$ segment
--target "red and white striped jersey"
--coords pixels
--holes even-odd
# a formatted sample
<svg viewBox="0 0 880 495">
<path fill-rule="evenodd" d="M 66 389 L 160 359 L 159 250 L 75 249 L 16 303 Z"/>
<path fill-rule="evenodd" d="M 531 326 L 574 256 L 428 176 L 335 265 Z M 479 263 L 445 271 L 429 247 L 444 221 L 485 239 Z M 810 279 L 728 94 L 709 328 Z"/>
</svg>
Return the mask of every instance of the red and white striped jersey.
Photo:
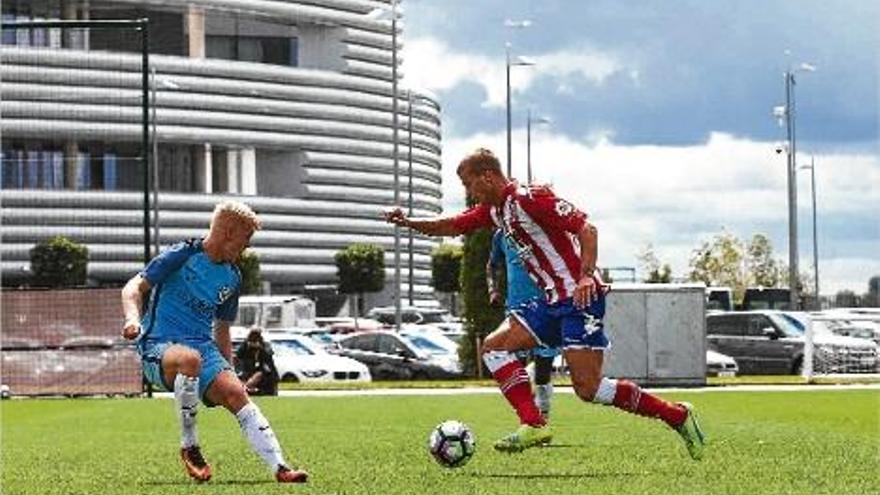
<svg viewBox="0 0 880 495">
<path fill-rule="evenodd" d="M 520 258 L 532 278 L 545 293 L 550 304 L 572 297 L 581 271 L 580 246 L 577 235 L 586 223 L 587 215 L 566 200 L 556 197 L 548 187 L 520 185 L 512 181 L 504 190 L 504 200 L 500 207 L 481 204 L 463 212 L 452 219 L 455 226 L 464 233 L 493 225 L 502 229 L 505 235 L 516 248 Z"/>
</svg>

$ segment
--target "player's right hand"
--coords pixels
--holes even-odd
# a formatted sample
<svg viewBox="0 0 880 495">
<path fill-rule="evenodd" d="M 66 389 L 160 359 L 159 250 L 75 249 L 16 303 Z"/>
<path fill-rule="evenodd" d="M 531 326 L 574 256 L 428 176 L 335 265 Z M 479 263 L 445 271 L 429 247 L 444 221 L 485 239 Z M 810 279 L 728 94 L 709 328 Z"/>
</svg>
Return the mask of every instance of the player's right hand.
<svg viewBox="0 0 880 495">
<path fill-rule="evenodd" d="M 140 322 L 135 320 L 131 320 L 126 322 L 122 331 L 122 335 L 125 339 L 130 340 L 137 338 L 141 331 L 141 327 Z"/>
<path fill-rule="evenodd" d="M 401 208 L 393 208 L 395 209 L 388 210 L 384 212 L 384 217 L 387 222 L 397 225 L 405 225 L 406 217 Z"/>
</svg>

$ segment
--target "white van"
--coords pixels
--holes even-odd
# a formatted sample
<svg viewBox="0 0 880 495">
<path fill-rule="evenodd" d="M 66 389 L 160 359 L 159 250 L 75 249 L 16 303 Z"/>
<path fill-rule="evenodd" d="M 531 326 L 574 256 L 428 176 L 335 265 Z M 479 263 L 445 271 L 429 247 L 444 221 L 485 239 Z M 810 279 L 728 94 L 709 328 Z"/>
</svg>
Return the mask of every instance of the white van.
<svg viewBox="0 0 880 495">
<path fill-rule="evenodd" d="M 299 328 L 313 328 L 317 326 L 315 322 L 316 312 L 314 301 L 304 296 L 298 295 L 282 295 L 260 296 L 247 295 L 239 297 L 239 307 L 238 316 L 234 325 L 246 328 L 259 327 L 265 330 Z"/>
</svg>

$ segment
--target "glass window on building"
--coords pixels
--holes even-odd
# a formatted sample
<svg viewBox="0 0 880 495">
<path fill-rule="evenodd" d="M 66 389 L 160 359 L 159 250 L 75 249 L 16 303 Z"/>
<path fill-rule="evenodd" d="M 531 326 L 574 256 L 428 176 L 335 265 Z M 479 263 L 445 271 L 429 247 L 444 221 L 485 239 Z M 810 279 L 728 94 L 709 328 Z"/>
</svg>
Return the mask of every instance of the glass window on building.
<svg viewBox="0 0 880 495">
<path fill-rule="evenodd" d="M 54 150 L 50 152 L 51 156 L 51 166 L 53 171 L 51 189 L 64 189 L 64 161 L 63 152 L 59 150 Z"/>
<path fill-rule="evenodd" d="M 208 35 L 206 39 L 206 57 L 213 58 L 244 61 L 277 65 L 298 66 L 298 56 L 297 52 L 298 42 L 296 38 L 213 35 Z"/>
<path fill-rule="evenodd" d="M 112 152 L 106 152 L 103 156 L 103 189 L 107 191 L 112 191 L 117 189 L 117 162 L 118 158 L 116 154 Z"/>
<path fill-rule="evenodd" d="M 91 186 L 91 157 L 89 153 L 83 152 L 77 153 L 76 166 L 76 173 L 75 190 L 88 190 Z"/>
<path fill-rule="evenodd" d="M 25 188 L 30 189 L 36 189 L 40 187 L 41 152 L 36 150 L 28 150 L 26 153 L 26 179 L 24 185 Z"/>
<path fill-rule="evenodd" d="M 2 3 L 2 22 L 19 22 L 49 20 L 55 20 L 60 19 L 60 0 L 10 0 Z M 31 29 L 3 30 L 2 45 L 14 45 L 44 47 L 60 47 L 60 29 L 33 28 Z"/>
<path fill-rule="evenodd" d="M 2 45 L 15 45 L 17 38 L 16 30 L 4 29 L 2 32 Z M 4 10 L 2 17 L 2 22 L 6 23 L 16 21 L 16 15 L 13 13 L 8 13 Z"/>
<path fill-rule="evenodd" d="M 23 149 L 9 148 L 3 149 L 2 172 L 2 186 L 6 189 L 19 189 L 23 188 L 25 171 L 25 161 L 26 157 Z"/>
</svg>

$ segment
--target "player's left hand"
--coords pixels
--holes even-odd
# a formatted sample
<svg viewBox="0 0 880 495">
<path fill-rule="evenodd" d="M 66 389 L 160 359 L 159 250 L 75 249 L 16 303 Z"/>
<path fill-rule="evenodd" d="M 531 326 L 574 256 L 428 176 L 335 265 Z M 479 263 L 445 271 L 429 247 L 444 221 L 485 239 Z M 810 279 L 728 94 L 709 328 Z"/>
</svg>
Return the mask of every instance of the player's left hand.
<svg viewBox="0 0 880 495">
<path fill-rule="evenodd" d="M 573 300 L 575 307 L 579 309 L 583 309 L 597 299 L 599 287 L 594 277 L 590 275 L 585 275 L 580 278 L 574 291 Z"/>
</svg>

